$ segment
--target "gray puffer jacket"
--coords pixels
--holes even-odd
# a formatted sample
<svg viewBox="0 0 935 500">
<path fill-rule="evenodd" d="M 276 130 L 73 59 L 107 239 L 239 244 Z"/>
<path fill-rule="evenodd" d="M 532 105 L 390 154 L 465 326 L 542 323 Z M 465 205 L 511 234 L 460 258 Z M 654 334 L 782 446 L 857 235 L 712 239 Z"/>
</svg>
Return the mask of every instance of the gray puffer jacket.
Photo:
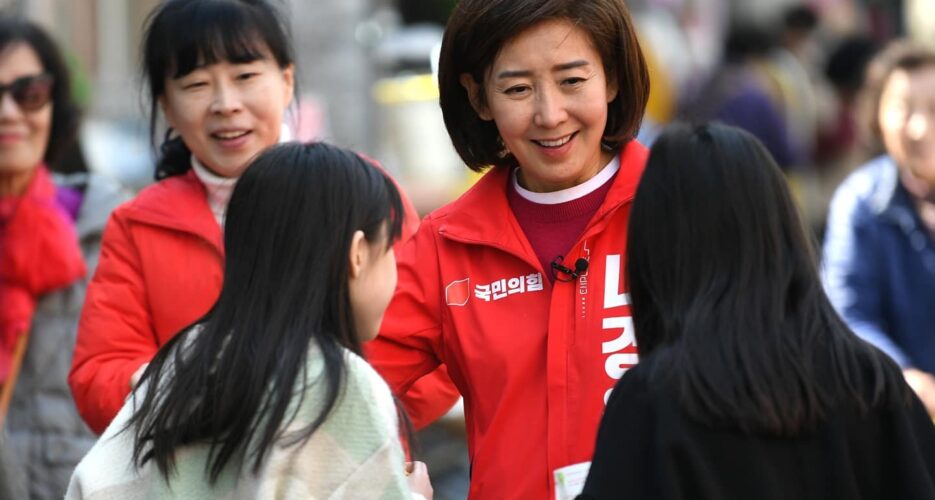
<svg viewBox="0 0 935 500">
<path fill-rule="evenodd" d="M 96 267 L 103 229 L 111 211 L 131 196 L 115 183 L 97 175 L 76 174 L 55 177 L 56 184 L 84 188 L 84 198 L 75 224 L 89 274 L 69 287 L 43 297 L 38 303 L 31 328 L 28 346 L 7 417 L 5 434 L 0 436 L 0 497 L 40 499 L 63 499 L 72 470 L 98 438 L 86 426 L 78 414 L 67 383 L 67 378 L 71 363 L 79 315 L 84 299 L 86 286 Z"/>
</svg>

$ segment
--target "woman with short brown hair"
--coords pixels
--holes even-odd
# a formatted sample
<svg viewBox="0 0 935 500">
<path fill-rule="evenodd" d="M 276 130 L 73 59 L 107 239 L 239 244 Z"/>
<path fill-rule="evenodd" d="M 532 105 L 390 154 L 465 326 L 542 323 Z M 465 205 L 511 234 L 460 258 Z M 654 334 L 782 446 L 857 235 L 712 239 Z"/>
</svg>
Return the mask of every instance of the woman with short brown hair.
<svg viewBox="0 0 935 500">
<path fill-rule="evenodd" d="M 616 379 L 637 361 L 625 279 L 621 273 L 629 208 L 647 153 L 635 140 L 650 87 L 645 63 L 627 8 L 622 0 L 463 0 L 451 15 L 443 41 L 439 72 L 440 100 L 446 126 L 457 151 L 470 169 L 488 172 L 461 198 L 429 215 L 399 257 L 399 284 L 377 339 L 370 345 L 370 360 L 400 396 L 419 377 L 443 362 L 464 397 L 472 472 L 470 498 L 567 498 L 579 491 L 593 450 L 593 440 L 606 398 Z"/>
</svg>

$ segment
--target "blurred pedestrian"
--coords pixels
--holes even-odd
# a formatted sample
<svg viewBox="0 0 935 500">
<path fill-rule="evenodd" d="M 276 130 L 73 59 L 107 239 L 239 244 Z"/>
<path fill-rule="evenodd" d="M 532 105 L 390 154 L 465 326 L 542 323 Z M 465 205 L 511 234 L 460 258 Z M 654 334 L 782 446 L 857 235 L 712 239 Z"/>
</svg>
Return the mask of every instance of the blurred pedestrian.
<svg viewBox="0 0 935 500">
<path fill-rule="evenodd" d="M 157 182 L 115 212 L 106 230 L 101 265 L 91 284 L 81 320 L 77 346 L 69 381 L 79 410 L 92 429 L 100 434 L 115 415 L 157 348 L 208 312 L 221 290 L 223 271 L 222 229 L 230 193 L 249 161 L 265 148 L 290 138 L 282 122 L 294 95 L 294 57 L 284 19 L 271 3 L 264 0 L 170 0 L 157 6 L 148 20 L 143 45 L 144 73 L 148 83 L 153 130 L 160 110 L 169 127 L 156 170 Z M 441 403 L 428 410 L 440 415 L 457 400 L 454 388 L 431 397 L 441 397 Z M 419 221 L 407 199 L 404 236 L 413 233 Z"/>
<path fill-rule="evenodd" d="M 824 71 L 826 79 L 824 84 L 816 86 L 820 97 L 816 102 L 820 107 L 815 156 L 815 164 L 819 189 L 820 225 L 816 234 L 824 235 L 828 212 L 828 207 L 835 191 L 850 173 L 868 158 L 867 144 L 866 137 L 859 137 L 866 127 L 860 127 L 859 98 L 863 84 L 867 65 L 880 48 L 867 36 L 850 36 L 839 41 L 829 54 Z"/>
<path fill-rule="evenodd" d="M 622 0 L 462 0 L 451 15 L 443 40 L 439 70 L 440 102 L 448 131 L 461 157 L 473 171 L 490 170 L 461 198 L 429 215 L 400 254 L 399 285 L 380 332 L 368 351 L 371 361 L 400 396 L 415 379 L 444 362 L 464 398 L 471 465 L 470 498 L 566 498 L 579 490 L 593 450 L 593 439 L 607 394 L 618 377 L 637 362 L 621 260 L 630 202 L 645 159 L 646 149 L 634 140 L 650 89 L 646 67 L 628 10 Z"/>
<path fill-rule="evenodd" d="M 895 364 L 875 348 L 860 340 L 837 315 L 821 286 L 812 249 L 782 173 L 763 145 L 746 131 L 722 125 L 692 126 L 672 126 L 655 142 L 633 204 L 627 243 L 627 272 L 641 363 L 624 375 L 610 396 L 597 439 L 596 449 L 582 500 L 587 499 L 866 499 L 935 499 L 935 429 L 919 399 L 914 397 Z"/>
<path fill-rule="evenodd" d="M 66 498 L 361 498 L 431 498 L 431 488 L 423 463 L 407 478 L 394 399 L 385 382 L 361 356 L 361 342 L 374 337 L 397 281 L 393 244 L 401 235 L 404 213 L 398 190 L 386 175 L 354 153 L 323 144 L 292 144 L 274 147 L 261 154 L 242 175 L 230 199 L 224 242 L 227 257 L 223 290 L 208 314 L 197 324 L 169 340 L 153 358 L 132 395 L 90 453 L 78 465 Z"/>
<path fill-rule="evenodd" d="M 935 256 L 935 50 L 907 42 L 895 42 L 874 58 L 868 69 L 864 98 L 866 121 L 885 150 L 885 154 L 869 162 L 850 175 L 836 192 L 830 207 L 824 250 L 824 277 L 829 296 L 844 319 L 856 333 L 888 354 L 902 367 L 907 380 L 935 417 Z"/>
<path fill-rule="evenodd" d="M 821 83 L 819 63 L 824 57 L 818 37 L 820 19 L 815 9 L 804 3 L 790 5 L 784 9 L 778 42 L 770 55 L 769 63 L 766 67 L 779 88 L 779 96 L 794 143 L 801 149 L 803 166 L 810 166 L 814 153 L 817 134 L 818 112 L 816 100 L 816 87 Z"/>
<path fill-rule="evenodd" d="M 781 74 L 776 68 L 774 61 L 778 43 L 772 34 L 755 25 L 741 23 L 732 26 L 725 40 L 724 58 L 720 66 L 714 70 L 708 80 L 684 97 L 679 116 L 687 121 L 698 122 L 716 120 L 742 128 L 752 133 L 763 142 L 782 168 L 788 170 L 800 167 L 805 163 L 806 155 L 803 145 L 797 142 L 784 101 L 787 89 L 777 75 Z"/>
<path fill-rule="evenodd" d="M 106 216 L 127 196 L 115 183 L 83 171 L 66 176 L 55 175 L 48 165 L 68 166 L 81 160 L 63 155 L 75 141 L 80 113 L 71 96 L 70 77 L 57 45 L 41 28 L 23 19 L 0 16 L 0 305 L 0 394 L 13 390 L 0 444 L 4 457 L 0 461 L 0 497 L 41 499 L 62 498 L 71 471 L 95 440 L 94 436 L 79 417 L 68 390 L 67 379 L 88 274 L 95 269 Z"/>
</svg>

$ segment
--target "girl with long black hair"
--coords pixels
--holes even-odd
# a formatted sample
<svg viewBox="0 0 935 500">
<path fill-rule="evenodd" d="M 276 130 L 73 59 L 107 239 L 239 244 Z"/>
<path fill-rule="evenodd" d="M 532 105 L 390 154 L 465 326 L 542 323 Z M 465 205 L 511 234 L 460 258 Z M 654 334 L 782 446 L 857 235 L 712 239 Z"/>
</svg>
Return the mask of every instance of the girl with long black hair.
<svg viewBox="0 0 935 500">
<path fill-rule="evenodd" d="M 384 174 L 352 152 L 321 144 L 288 144 L 264 152 L 241 177 L 231 197 L 224 243 L 227 254 L 223 287 L 218 301 L 203 319 L 165 344 L 148 365 L 136 390 L 74 474 L 67 498 L 134 497 L 247 498 L 394 498 L 409 497 L 394 400 L 386 384 L 361 356 L 361 343 L 374 337 L 397 282 L 392 243 L 400 237 L 403 211 L 398 189 Z M 409 477 L 423 495 L 432 496 L 423 465 Z"/>
<path fill-rule="evenodd" d="M 679 126 L 670 127 L 654 144 L 634 200 L 627 242 L 627 273 L 640 363 L 621 378 L 610 396 L 597 439 L 596 449 L 582 498 L 683 499 L 935 499 L 935 430 L 919 399 L 912 394 L 894 361 L 853 334 L 834 310 L 820 283 L 813 251 L 781 172 L 762 144 L 747 132 L 725 125 Z"/>
</svg>

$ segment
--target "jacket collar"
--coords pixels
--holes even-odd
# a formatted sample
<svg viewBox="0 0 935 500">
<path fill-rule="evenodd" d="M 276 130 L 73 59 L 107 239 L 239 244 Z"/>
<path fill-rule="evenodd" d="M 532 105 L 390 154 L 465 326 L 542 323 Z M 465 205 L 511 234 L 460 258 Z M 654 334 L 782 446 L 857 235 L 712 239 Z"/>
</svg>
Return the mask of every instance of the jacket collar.
<svg viewBox="0 0 935 500">
<path fill-rule="evenodd" d="M 208 205 L 205 189 L 192 170 L 183 174 L 162 180 L 144 189 L 126 208 L 125 215 L 128 220 L 187 233 L 205 240 L 213 246 L 223 255 L 223 241 L 222 232 Z"/>
<path fill-rule="evenodd" d="M 901 228 L 907 234 L 915 231 L 920 223 L 910 195 L 899 179 L 899 170 L 894 161 L 889 156 L 879 157 L 876 161 L 880 163 L 874 191 L 870 199 L 870 206 L 882 219 Z"/>
<path fill-rule="evenodd" d="M 439 232 L 447 237 L 469 243 L 484 244 L 523 252 L 529 255 L 534 255 L 526 237 L 508 204 L 507 195 L 510 171 L 509 167 L 495 167 L 486 174 L 468 191 L 453 203 L 439 210 L 435 216 L 440 219 Z M 620 168 L 606 197 L 586 229 L 585 234 L 592 233 L 604 228 L 606 216 L 632 200 L 648 155 L 647 149 L 635 140 L 630 140 L 620 151 Z"/>
</svg>

